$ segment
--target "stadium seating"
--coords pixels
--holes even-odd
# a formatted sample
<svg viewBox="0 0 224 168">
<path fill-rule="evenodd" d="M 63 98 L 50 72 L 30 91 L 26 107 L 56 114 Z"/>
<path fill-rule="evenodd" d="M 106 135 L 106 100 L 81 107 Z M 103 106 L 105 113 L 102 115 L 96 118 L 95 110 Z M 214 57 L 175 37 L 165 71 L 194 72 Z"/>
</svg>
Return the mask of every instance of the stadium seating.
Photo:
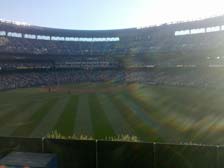
<svg viewBox="0 0 224 168">
<path fill-rule="evenodd" d="M 197 21 L 169 24 L 139 29 L 108 30 L 98 31 L 70 30 L 65 30 L 22 25 L 0 21 L 0 90 L 26 87 L 41 86 L 45 86 L 69 83 L 92 82 L 112 81 L 127 82 L 142 82 L 152 84 L 160 84 L 184 86 L 201 86 L 205 87 L 210 86 L 216 86 L 223 82 L 217 74 L 222 73 L 224 65 L 224 16 L 221 16 Z"/>
</svg>

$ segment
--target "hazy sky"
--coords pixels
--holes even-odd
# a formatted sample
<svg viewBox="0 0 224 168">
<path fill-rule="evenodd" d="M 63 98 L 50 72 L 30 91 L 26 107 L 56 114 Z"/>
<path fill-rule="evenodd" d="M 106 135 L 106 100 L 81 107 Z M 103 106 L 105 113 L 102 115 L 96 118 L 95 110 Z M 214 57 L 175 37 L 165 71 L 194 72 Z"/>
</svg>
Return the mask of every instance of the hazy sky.
<svg viewBox="0 0 224 168">
<path fill-rule="evenodd" d="M 0 0 L 0 18 L 9 20 L 25 22 L 35 25 L 60 28 L 75 29 L 115 29 L 122 28 L 139 27 L 157 24 L 174 21 L 204 17 L 206 17 L 218 14 L 224 14 L 224 0 Z"/>
</svg>

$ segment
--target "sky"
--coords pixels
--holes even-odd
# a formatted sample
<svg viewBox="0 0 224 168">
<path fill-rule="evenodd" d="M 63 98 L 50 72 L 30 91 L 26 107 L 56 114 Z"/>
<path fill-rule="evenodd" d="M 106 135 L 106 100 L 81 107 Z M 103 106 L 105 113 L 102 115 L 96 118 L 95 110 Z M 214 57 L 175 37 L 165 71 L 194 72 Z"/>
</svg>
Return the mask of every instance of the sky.
<svg viewBox="0 0 224 168">
<path fill-rule="evenodd" d="M 57 28 L 72 29 L 97 30 L 110 29 L 115 29 L 139 27 L 145 27 L 165 23 L 188 20 L 192 20 L 211 16 L 224 14 L 224 0 L 0 0 L 0 19 L 24 22 L 34 25 Z"/>
</svg>

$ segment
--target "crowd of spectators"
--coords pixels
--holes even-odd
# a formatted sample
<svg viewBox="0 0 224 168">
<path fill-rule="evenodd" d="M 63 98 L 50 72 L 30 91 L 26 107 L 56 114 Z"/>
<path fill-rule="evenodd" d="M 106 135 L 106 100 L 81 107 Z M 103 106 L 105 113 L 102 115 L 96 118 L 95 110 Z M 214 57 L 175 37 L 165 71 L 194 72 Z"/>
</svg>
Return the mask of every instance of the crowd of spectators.
<svg viewBox="0 0 224 168">
<path fill-rule="evenodd" d="M 189 69 L 181 70 L 177 68 L 175 68 L 171 70 L 167 69 L 152 71 L 134 71 L 126 73 L 125 80 L 128 82 L 142 82 L 153 85 L 160 85 L 179 86 L 200 87 L 210 87 L 208 86 L 214 87 L 219 85 L 223 83 L 220 81 L 224 82 L 224 78 L 221 78 L 219 73 L 217 72 L 210 72 L 193 68 L 194 69 Z M 216 75 L 213 74 L 215 73 Z"/>
<path fill-rule="evenodd" d="M 119 82 L 130 83 L 135 82 L 148 84 L 153 85 L 164 85 L 179 86 L 202 87 L 218 87 L 222 86 L 224 82 L 223 69 L 209 69 L 205 70 L 201 69 L 189 69 L 181 70 L 177 68 L 170 70 L 171 69 L 142 70 L 115 70 L 110 69 L 106 70 L 71 70 L 45 71 L 37 72 L 39 71 L 27 72 L 14 72 L 0 73 L 0 90 L 20 88 L 25 88 L 38 86 L 50 86 L 66 84 L 71 84 L 87 82 Z"/>
<path fill-rule="evenodd" d="M 119 43 L 115 42 L 96 42 L 92 43 L 84 42 L 76 42 L 56 41 L 34 40 L 28 39 L 12 38 L 4 37 L 0 37 L 0 52 L 9 53 L 22 53 L 41 54 L 45 54 L 66 55 L 104 55 L 111 54 L 114 52 L 119 53 L 124 52 L 123 49 L 119 48 Z"/>
<path fill-rule="evenodd" d="M 53 67 L 53 64 L 48 62 L 44 62 L 36 63 L 38 62 L 32 63 L 33 62 L 28 63 L 27 61 L 27 63 L 21 62 L 22 63 L 17 62 L 13 63 L 5 62 L 0 62 L 0 70 L 11 70 L 26 69 L 49 69 Z"/>
<path fill-rule="evenodd" d="M 74 70 L 72 71 L 60 71 L 38 72 L 24 72 L 26 73 L 16 72 L 4 73 L 0 74 L 0 90 L 11 89 L 20 88 L 24 88 L 38 86 L 49 86 L 74 83 L 91 82 L 102 82 L 114 80 L 118 80 L 117 77 L 122 76 L 120 71 L 113 70 L 95 71 L 85 70 Z"/>
</svg>

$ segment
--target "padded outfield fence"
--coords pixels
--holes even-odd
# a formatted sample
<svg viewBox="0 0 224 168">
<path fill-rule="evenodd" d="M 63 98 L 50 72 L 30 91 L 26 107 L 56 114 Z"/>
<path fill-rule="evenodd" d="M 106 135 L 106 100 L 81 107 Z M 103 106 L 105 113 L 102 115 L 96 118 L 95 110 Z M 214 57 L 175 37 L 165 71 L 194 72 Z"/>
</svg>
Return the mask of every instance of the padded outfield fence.
<svg viewBox="0 0 224 168">
<path fill-rule="evenodd" d="M 224 146 L 213 146 L 191 145 L 158 144 L 157 143 L 125 142 L 103 141 L 93 141 L 68 140 L 23 138 L 1 137 L 0 140 L 0 157 L 4 156 L 8 153 L 13 151 L 20 152 L 50 153 L 57 154 L 59 167 L 64 168 L 134 168 L 224 168 Z"/>
</svg>

